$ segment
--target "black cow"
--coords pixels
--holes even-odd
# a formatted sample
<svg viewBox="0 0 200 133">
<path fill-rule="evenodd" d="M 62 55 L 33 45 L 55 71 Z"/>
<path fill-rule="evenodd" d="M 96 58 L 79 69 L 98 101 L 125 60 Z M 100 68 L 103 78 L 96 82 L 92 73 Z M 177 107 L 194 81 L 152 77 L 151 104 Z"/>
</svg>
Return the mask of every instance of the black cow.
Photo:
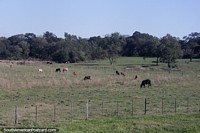
<svg viewBox="0 0 200 133">
<path fill-rule="evenodd" d="M 119 71 L 116 70 L 116 74 L 119 75 L 120 75 Z"/>
<path fill-rule="evenodd" d="M 151 86 L 151 80 L 147 79 L 145 80 L 143 80 L 140 86 L 140 88 L 144 87 L 145 89 L 145 86 L 147 83 L 148 87 Z"/>
<path fill-rule="evenodd" d="M 85 76 L 83 80 L 91 80 L 91 76 Z"/>
<path fill-rule="evenodd" d="M 48 61 L 47 64 L 53 64 L 53 63 Z"/>
<path fill-rule="evenodd" d="M 61 72 L 61 70 L 62 69 L 58 68 L 54 71 L 57 72 Z"/>
</svg>

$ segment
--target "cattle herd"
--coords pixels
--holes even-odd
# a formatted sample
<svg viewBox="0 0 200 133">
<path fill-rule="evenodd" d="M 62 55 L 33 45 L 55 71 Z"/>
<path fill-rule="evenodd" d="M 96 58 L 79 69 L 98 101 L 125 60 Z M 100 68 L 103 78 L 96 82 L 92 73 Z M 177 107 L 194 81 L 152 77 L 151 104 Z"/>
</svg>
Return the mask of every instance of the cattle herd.
<svg viewBox="0 0 200 133">
<path fill-rule="evenodd" d="M 145 88 L 145 85 L 148 85 L 149 88 L 151 85 L 151 80 L 150 79 L 146 79 L 142 81 L 140 85 L 140 88 Z M 69 68 L 65 67 L 65 68 L 60 69 L 62 68 L 57 68 L 56 67 L 55 72 L 63 72 L 64 73 L 69 71 Z M 118 76 L 123 75 L 121 76 L 125 77 L 125 73 L 121 72 L 120 72 L 117 70 L 115 71 L 116 75 L 120 75 Z M 92 79 L 90 75 L 86 75 L 88 76 L 84 76 L 83 80 L 91 80 Z M 73 74 L 76 78 L 77 76 L 77 74 L 74 70 Z M 38 69 L 39 72 L 43 72 L 43 69 Z M 134 78 L 136 80 L 138 77 L 136 74 Z M 47 64 L 52 64 L 52 62 L 47 62 Z"/>
</svg>

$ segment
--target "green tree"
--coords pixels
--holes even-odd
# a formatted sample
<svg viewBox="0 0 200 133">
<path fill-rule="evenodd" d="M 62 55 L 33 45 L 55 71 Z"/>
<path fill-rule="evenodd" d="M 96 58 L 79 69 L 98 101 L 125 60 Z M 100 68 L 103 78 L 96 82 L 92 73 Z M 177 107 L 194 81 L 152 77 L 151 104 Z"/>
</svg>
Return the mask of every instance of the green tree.
<svg viewBox="0 0 200 133">
<path fill-rule="evenodd" d="M 56 42 L 62 40 L 59 38 L 57 38 L 57 36 L 51 32 L 47 31 L 43 34 L 43 38 L 47 40 L 48 43 Z"/>
<path fill-rule="evenodd" d="M 113 62 L 114 64 L 116 58 L 120 55 L 122 46 L 125 42 L 125 38 L 118 33 L 113 33 L 109 36 L 106 36 L 101 43 L 101 45 L 100 43 L 102 49 L 105 50 L 106 53 L 105 54 L 107 58 L 108 58 L 111 65 L 113 65 Z"/>
<path fill-rule="evenodd" d="M 61 50 L 57 51 L 52 55 L 54 61 L 58 62 L 59 63 L 63 63 L 69 60 L 67 59 L 69 58 L 67 53 L 65 52 L 67 51 Z"/>
<path fill-rule="evenodd" d="M 184 41 L 185 41 L 184 46 L 185 47 L 183 47 L 187 55 L 188 53 L 190 60 L 191 63 L 192 61 L 192 60 L 196 55 L 200 54 L 200 49 L 199 51 L 200 47 L 200 33 L 194 32 L 193 32 L 187 36 L 183 37 Z"/>
<path fill-rule="evenodd" d="M 162 38 L 161 41 L 161 46 L 160 44 L 159 49 L 161 53 L 160 57 L 162 61 L 167 63 L 169 68 L 171 67 L 171 63 L 175 63 L 175 60 L 178 58 L 182 57 L 182 53 L 181 46 L 179 43 L 177 38 L 171 36 L 171 35 L 168 34 Z"/>
<path fill-rule="evenodd" d="M 9 59 L 11 56 L 11 54 L 9 50 L 9 47 L 12 47 L 10 46 L 10 42 L 7 38 L 3 37 L 0 37 L 0 59 Z"/>
</svg>

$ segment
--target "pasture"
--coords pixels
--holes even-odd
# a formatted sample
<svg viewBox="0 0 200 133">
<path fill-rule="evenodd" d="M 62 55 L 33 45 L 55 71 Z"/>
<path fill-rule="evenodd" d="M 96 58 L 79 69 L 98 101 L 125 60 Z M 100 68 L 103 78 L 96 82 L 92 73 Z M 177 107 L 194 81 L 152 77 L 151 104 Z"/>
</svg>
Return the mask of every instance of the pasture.
<svg viewBox="0 0 200 133">
<path fill-rule="evenodd" d="M 118 58 L 114 66 L 110 66 L 108 60 L 88 62 L 73 64 L 47 64 L 46 62 L 34 61 L 26 61 L 25 65 L 12 61 L 0 61 L 0 123 L 1 127 L 6 127 L 15 126 L 14 119 L 15 121 L 15 106 L 18 105 L 19 118 L 19 122 L 16 126 L 23 127 L 57 127 L 62 132 L 139 132 L 153 131 L 166 132 L 180 132 L 184 131 L 189 132 L 196 132 L 200 131 L 200 88 L 200 60 L 195 60 L 189 64 L 185 62 L 187 60 L 178 60 L 178 68 L 169 72 L 167 65 L 162 63 L 157 66 L 152 62 L 156 60 L 150 57 L 145 60 L 141 58 Z M 150 79 L 152 87 L 140 88 L 140 82 L 145 79 Z M 144 101 L 146 97 L 148 103 L 146 115 L 144 115 Z M 115 70 L 125 73 L 125 77 L 121 75 L 116 75 Z M 91 76 L 91 80 L 82 80 L 86 76 Z M 56 68 L 61 68 L 61 72 L 56 72 Z M 63 68 L 68 68 L 69 70 L 65 72 L 62 71 Z M 42 72 L 38 71 L 40 69 L 44 70 Z M 137 74 L 137 79 L 134 78 Z M 88 108 L 88 113 L 85 109 Z M 76 75 L 73 74 L 75 71 Z"/>
</svg>

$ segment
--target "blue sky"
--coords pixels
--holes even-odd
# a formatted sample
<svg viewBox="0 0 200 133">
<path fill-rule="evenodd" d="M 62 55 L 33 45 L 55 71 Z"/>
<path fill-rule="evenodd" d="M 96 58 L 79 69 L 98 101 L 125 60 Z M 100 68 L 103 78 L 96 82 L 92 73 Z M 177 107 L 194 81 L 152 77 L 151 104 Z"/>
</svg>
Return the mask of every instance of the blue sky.
<svg viewBox="0 0 200 133">
<path fill-rule="evenodd" d="M 192 32 L 200 32 L 200 0 L 0 0 L 0 36 L 4 36 L 8 37 L 16 34 L 27 33 L 34 33 L 37 35 L 43 35 L 44 32 L 49 31 L 54 33 L 59 37 L 64 37 L 64 32 L 86 38 L 99 35 L 102 36 L 116 32 L 125 35 L 132 35 L 133 32 L 138 31 L 159 37 L 163 37 L 168 33 L 174 36 L 182 38 L 184 36 Z"/>
</svg>

